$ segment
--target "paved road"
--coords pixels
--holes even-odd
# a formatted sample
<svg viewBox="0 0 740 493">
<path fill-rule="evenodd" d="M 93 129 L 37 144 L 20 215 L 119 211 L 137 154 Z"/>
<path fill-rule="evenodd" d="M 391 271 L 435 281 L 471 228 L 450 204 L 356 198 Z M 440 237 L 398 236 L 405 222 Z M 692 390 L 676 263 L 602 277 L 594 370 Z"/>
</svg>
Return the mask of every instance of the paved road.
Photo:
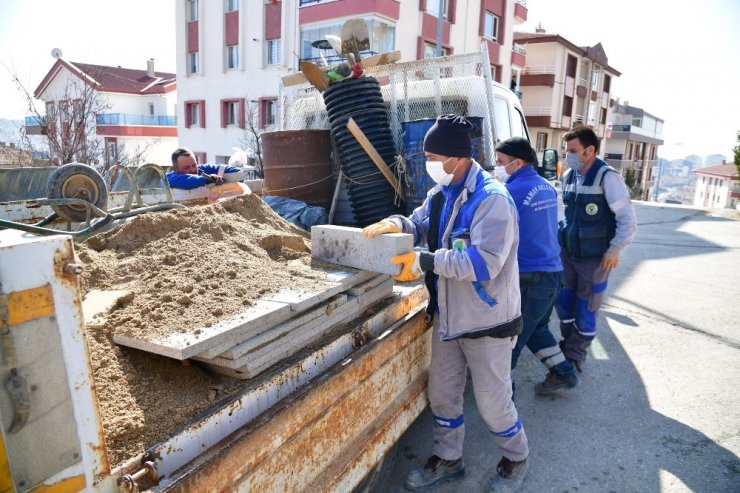
<svg viewBox="0 0 740 493">
<path fill-rule="evenodd" d="M 523 492 L 740 492 L 740 222 L 683 207 L 636 204 L 640 227 L 633 245 L 623 254 L 622 265 L 611 275 L 609 290 L 599 321 L 599 330 L 578 388 L 554 397 L 534 397 L 533 385 L 545 376 L 544 367 L 525 349 L 514 375 L 518 388 L 516 400 L 531 446 L 531 467 Z M 499 456 L 476 409 L 469 382 L 465 398 L 466 439 L 464 457 L 468 472 L 464 480 L 433 489 L 440 493 L 485 491 Z M 423 464 L 431 451 L 431 416 L 428 408 L 401 438 L 389 491 L 401 492 L 407 470 Z M 550 328 L 558 329 L 554 316 Z"/>
</svg>

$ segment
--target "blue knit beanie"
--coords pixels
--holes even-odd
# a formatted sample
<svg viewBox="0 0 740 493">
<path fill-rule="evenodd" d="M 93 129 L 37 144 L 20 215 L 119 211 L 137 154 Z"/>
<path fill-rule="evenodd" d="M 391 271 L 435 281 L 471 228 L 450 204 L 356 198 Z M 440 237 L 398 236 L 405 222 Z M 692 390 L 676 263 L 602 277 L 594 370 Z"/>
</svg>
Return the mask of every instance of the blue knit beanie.
<svg viewBox="0 0 740 493">
<path fill-rule="evenodd" d="M 464 117 L 452 114 L 446 114 L 438 117 L 435 123 L 426 134 L 424 139 L 423 146 L 424 151 L 443 156 L 454 157 L 472 157 L 472 143 L 471 132 L 473 125 Z"/>
</svg>

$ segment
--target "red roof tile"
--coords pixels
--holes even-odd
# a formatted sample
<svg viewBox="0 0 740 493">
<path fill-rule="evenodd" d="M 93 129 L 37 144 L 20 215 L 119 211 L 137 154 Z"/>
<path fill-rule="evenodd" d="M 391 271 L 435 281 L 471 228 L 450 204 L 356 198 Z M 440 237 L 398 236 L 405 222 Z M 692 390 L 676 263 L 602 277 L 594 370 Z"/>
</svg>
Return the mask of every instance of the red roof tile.
<svg viewBox="0 0 740 493">
<path fill-rule="evenodd" d="M 738 179 L 738 170 L 735 164 L 729 163 L 731 164 L 727 164 L 698 168 L 694 170 L 695 173 L 700 174 L 720 176 Z"/>
<path fill-rule="evenodd" d="M 131 69 L 73 62 L 68 62 L 59 58 L 34 93 L 38 97 L 59 70 L 63 66 L 85 81 L 96 84 L 96 90 L 103 92 L 113 92 L 135 94 L 162 94 L 176 89 L 176 74 L 155 71 L 155 77 L 148 77 L 146 70 Z"/>
</svg>

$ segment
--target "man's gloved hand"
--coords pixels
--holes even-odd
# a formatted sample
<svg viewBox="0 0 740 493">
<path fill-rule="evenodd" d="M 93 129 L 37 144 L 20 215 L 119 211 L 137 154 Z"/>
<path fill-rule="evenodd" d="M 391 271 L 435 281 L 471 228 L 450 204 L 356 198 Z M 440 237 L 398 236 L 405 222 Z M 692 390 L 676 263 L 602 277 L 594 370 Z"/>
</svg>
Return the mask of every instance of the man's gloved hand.
<svg viewBox="0 0 740 493">
<path fill-rule="evenodd" d="M 215 174 L 211 174 L 203 173 L 200 175 L 205 179 L 205 183 L 208 184 L 214 184 L 219 185 L 223 183 L 223 178 Z"/>
<path fill-rule="evenodd" d="M 391 233 L 402 233 L 402 228 L 398 222 L 394 220 L 390 219 L 384 219 L 380 221 L 364 228 L 363 231 L 364 236 L 370 239 L 380 234 Z"/>
<path fill-rule="evenodd" d="M 403 282 L 412 281 L 419 279 L 423 273 L 420 264 L 420 253 L 413 251 L 408 253 L 392 257 L 390 261 L 394 264 L 402 264 L 402 269 L 399 275 L 394 277 L 395 280 Z"/>
</svg>

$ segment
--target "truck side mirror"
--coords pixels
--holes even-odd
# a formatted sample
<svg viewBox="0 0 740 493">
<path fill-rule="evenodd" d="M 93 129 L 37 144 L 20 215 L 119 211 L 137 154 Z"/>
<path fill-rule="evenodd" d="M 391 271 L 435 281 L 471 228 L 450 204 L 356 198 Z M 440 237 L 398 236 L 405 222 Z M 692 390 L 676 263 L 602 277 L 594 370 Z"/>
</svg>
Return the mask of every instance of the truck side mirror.
<svg viewBox="0 0 740 493">
<path fill-rule="evenodd" d="M 541 166 L 539 167 L 538 172 L 542 177 L 549 180 L 557 178 L 559 174 L 558 163 L 558 150 L 551 148 L 547 148 L 544 152 Z"/>
</svg>

